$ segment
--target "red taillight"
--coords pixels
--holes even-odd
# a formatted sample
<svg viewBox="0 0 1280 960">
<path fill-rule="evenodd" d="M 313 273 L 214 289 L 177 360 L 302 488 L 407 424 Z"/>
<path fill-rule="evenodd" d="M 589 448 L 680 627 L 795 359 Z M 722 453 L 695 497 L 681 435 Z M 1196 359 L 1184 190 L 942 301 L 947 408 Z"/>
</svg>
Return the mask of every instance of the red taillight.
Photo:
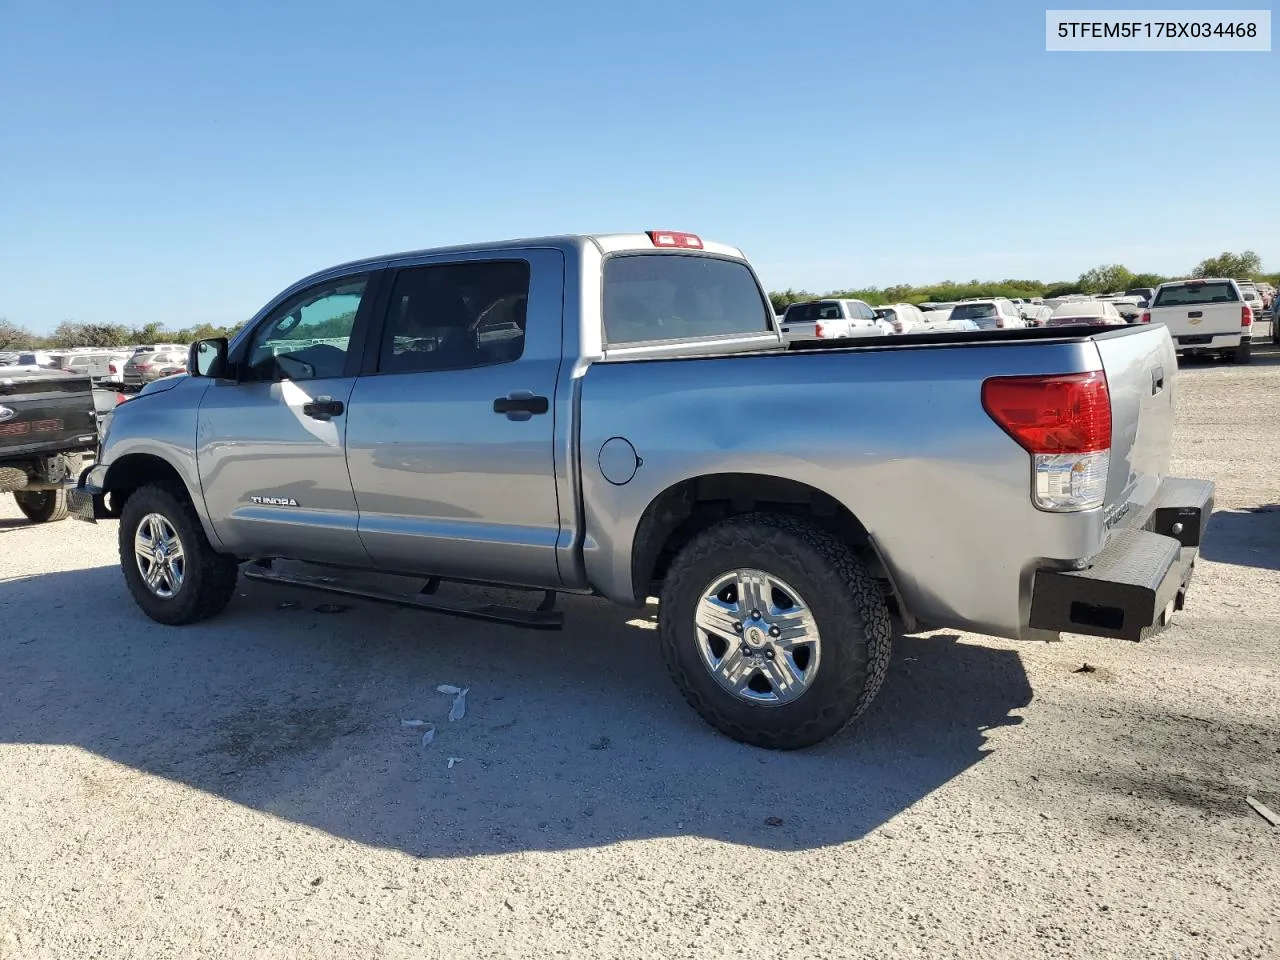
<svg viewBox="0 0 1280 960">
<path fill-rule="evenodd" d="M 1104 372 L 1097 371 L 1077 374 L 1024 377 L 998 377 L 985 380 L 982 386 L 982 404 L 987 413 L 1020 445 L 1032 454 L 1056 454 L 1087 453 L 1108 450 L 1111 445 L 1111 409 L 1108 387 Z"/>
<path fill-rule="evenodd" d="M 111 374 L 115 374 L 119 372 L 117 365 L 114 363 L 109 363 L 109 371 Z"/>
<path fill-rule="evenodd" d="M 820 339 L 825 337 L 824 328 L 821 322 L 817 322 L 815 325 L 815 337 Z"/>
<path fill-rule="evenodd" d="M 1151 315 L 1150 311 L 1145 311 L 1141 314 L 1140 323 L 1151 323 Z"/>
<path fill-rule="evenodd" d="M 122 393 L 117 392 L 116 397 L 116 404 L 117 406 L 124 403 L 128 400 L 128 396 Z"/>
<path fill-rule="evenodd" d="M 1251 327 L 1253 320 L 1253 313 L 1251 307 L 1247 304 L 1242 305 L 1242 312 L 1241 323 L 1242 327 Z"/>
<path fill-rule="evenodd" d="M 137 364 L 135 369 L 142 370 L 149 370 L 153 367 L 151 364 Z"/>
<path fill-rule="evenodd" d="M 669 231 L 648 231 L 647 233 L 654 245 L 660 247 L 669 247 L 695 249 L 703 249 L 703 244 L 700 238 L 694 234 Z"/>
</svg>

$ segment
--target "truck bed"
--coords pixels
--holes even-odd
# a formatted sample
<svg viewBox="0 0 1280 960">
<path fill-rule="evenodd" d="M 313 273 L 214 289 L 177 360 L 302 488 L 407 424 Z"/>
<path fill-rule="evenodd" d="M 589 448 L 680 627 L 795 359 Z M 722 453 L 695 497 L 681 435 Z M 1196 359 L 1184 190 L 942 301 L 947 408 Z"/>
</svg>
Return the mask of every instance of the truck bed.
<svg viewBox="0 0 1280 960">
<path fill-rule="evenodd" d="M 761 474 L 788 478 L 845 506 L 866 531 L 903 595 L 920 620 L 1005 636 L 1024 635 L 1033 573 L 1046 565 L 1070 568 L 1102 552 L 1113 529 L 1123 528 L 1155 494 L 1170 465 L 1176 357 L 1164 327 L 1124 327 L 1040 328 L 894 336 L 848 344 L 793 344 L 789 349 L 738 354 L 674 356 L 592 364 L 581 384 L 581 467 L 586 529 L 592 533 L 583 549 L 589 578 L 612 596 L 626 596 L 633 573 L 611 559 L 629 555 L 632 531 L 625 526 L 675 483 L 707 475 Z M 1042 511 L 1031 501 L 1032 459 L 985 412 L 981 399 L 982 382 L 990 377 L 1053 375 L 1104 371 L 1112 405 L 1112 441 L 1104 507 L 1070 514 Z M 596 460 L 613 437 L 627 440 L 641 465 L 622 485 L 603 477 Z"/>
</svg>

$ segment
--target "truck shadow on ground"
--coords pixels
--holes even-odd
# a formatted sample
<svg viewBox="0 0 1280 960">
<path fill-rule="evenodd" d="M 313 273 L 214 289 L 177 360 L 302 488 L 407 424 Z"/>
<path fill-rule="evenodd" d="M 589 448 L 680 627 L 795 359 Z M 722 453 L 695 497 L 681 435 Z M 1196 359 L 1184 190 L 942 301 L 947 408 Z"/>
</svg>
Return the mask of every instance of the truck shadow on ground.
<svg viewBox="0 0 1280 960">
<path fill-rule="evenodd" d="M 585 598 L 564 601 L 569 624 L 562 633 L 540 633 L 363 603 L 337 613 L 316 611 L 324 596 L 243 581 L 232 605 L 221 618 L 188 628 L 163 628 L 144 619 L 129 600 L 117 568 L 103 567 L 0 582 L 0 743 L 72 745 L 125 765 L 342 838 L 430 858 L 587 848 L 622 841 L 686 834 L 781 851 L 814 848 L 858 839 L 984 759 L 988 729 L 1022 722 L 1010 713 L 1030 703 L 1032 692 L 1017 652 L 963 643 L 954 634 L 898 638 L 887 685 L 857 727 L 809 751 L 782 754 L 743 746 L 712 731 L 684 704 L 661 663 L 651 608 L 631 613 Z M 465 718 L 453 723 L 445 719 L 453 698 L 435 691 L 442 682 L 470 687 Z M 437 726 L 436 740 L 428 746 L 402 719 L 423 719 Z"/>
<path fill-rule="evenodd" d="M 1217 510 L 1212 515 L 1201 551 L 1203 558 L 1216 562 L 1280 571 L 1280 503 L 1241 510 Z"/>
</svg>

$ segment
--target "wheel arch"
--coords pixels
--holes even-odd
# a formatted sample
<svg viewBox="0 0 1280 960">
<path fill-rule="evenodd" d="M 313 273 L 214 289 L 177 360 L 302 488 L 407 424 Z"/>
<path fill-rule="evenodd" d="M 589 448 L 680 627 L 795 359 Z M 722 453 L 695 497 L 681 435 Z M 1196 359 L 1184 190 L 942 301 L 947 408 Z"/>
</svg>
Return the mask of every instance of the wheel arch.
<svg viewBox="0 0 1280 960">
<path fill-rule="evenodd" d="M 108 467 L 103 482 L 103 493 L 107 496 L 108 514 L 118 519 L 129 496 L 139 488 L 152 483 L 160 483 L 184 493 L 192 504 L 210 542 L 215 544 L 220 542 L 207 517 L 200 491 L 191 487 L 181 470 L 165 457 L 158 454 L 147 452 L 131 452 L 112 461 Z"/>
<path fill-rule="evenodd" d="M 846 505 L 824 491 L 803 482 L 775 475 L 728 472 L 701 475 L 674 483 L 653 498 L 642 513 L 633 538 L 631 552 L 631 578 L 635 604 L 642 605 L 656 583 L 661 582 L 677 552 L 700 532 L 729 517 L 763 510 L 786 513 L 806 518 L 851 548 L 881 585 L 887 600 L 911 630 L 918 625 L 906 605 L 880 547 L 862 520 Z"/>
</svg>

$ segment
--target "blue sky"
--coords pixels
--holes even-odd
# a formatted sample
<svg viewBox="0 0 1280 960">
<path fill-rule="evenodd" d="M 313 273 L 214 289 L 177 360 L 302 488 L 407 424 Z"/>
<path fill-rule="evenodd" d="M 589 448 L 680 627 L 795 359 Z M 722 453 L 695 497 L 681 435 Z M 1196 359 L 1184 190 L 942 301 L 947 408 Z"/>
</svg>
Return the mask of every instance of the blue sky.
<svg viewBox="0 0 1280 960">
<path fill-rule="evenodd" d="M 685 229 L 744 247 L 769 287 L 830 288 L 979 277 L 1069 278 L 1098 263 L 1121 262 L 1136 270 L 1180 271 L 1221 250 L 1257 249 L 1269 269 L 1280 269 L 1280 54 L 1051 54 L 1044 52 L 1045 6 L 1023 3 L 703 2 L 390 3 L 18 2 L 0 3 L 0 315 L 40 331 L 62 321 L 187 324 L 239 322 L 286 284 L 312 270 L 359 256 L 449 243 L 563 232 Z"/>
</svg>

